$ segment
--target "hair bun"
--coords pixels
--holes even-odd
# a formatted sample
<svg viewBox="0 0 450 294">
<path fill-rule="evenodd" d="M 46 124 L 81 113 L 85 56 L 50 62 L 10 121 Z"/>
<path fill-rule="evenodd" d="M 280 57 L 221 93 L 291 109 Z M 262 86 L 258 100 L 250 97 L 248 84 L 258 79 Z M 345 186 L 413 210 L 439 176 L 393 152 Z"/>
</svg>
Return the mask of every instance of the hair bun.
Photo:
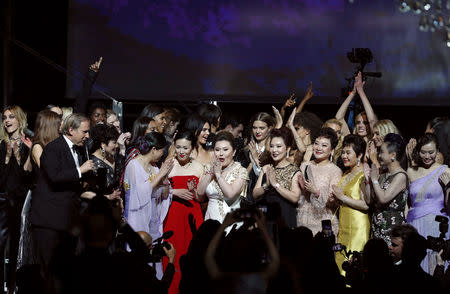
<svg viewBox="0 0 450 294">
<path fill-rule="evenodd" d="M 139 136 L 137 140 L 136 147 L 138 149 L 141 154 L 145 154 L 149 152 L 150 148 L 150 147 L 147 141 L 143 136 Z"/>
</svg>

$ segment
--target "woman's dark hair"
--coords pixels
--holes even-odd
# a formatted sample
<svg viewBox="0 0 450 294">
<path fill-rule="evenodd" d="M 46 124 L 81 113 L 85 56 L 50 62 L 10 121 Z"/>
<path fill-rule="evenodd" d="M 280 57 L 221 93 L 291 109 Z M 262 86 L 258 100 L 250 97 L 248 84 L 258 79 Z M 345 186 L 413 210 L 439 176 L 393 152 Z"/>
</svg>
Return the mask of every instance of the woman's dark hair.
<svg viewBox="0 0 450 294">
<path fill-rule="evenodd" d="M 435 128 L 439 126 L 447 121 L 448 121 L 448 117 L 435 117 L 429 121 L 428 122 L 429 128 L 435 130 Z"/>
<path fill-rule="evenodd" d="M 317 139 L 323 137 L 321 138 L 329 139 L 331 147 L 331 149 L 335 149 L 338 143 L 338 138 L 335 131 L 332 129 L 328 127 L 321 128 L 316 138 Z M 312 143 L 314 143 L 313 141 Z"/>
<path fill-rule="evenodd" d="M 197 108 L 197 113 L 212 125 L 218 127 L 218 119 L 222 116 L 222 112 L 220 108 L 217 106 L 213 104 L 202 104 Z"/>
<path fill-rule="evenodd" d="M 103 124 L 98 124 L 91 128 L 90 133 L 90 135 L 93 141 L 93 143 L 91 147 L 91 151 L 93 152 L 98 149 L 101 148 L 101 143 L 107 144 L 111 141 L 113 140 L 117 140 L 119 136 L 119 134 L 115 127 L 109 125 Z"/>
<path fill-rule="evenodd" d="M 181 139 L 185 139 L 191 142 L 192 147 L 195 147 L 196 145 L 197 139 L 195 135 L 189 130 L 182 130 L 178 132 L 177 133 L 174 138 L 173 142 L 175 143 L 177 140 Z"/>
<path fill-rule="evenodd" d="M 184 125 L 184 129 L 191 131 L 197 137 L 200 133 L 202 131 L 203 127 L 208 121 L 197 114 L 193 114 L 187 118 Z"/>
<path fill-rule="evenodd" d="M 413 153 L 413 158 L 416 163 L 420 163 L 421 161 L 419 154 L 422 147 L 427 144 L 432 143 L 434 142 L 436 146 L 436 150 L 439 151 L 439 147 L 438 140 L 436 135 L 432 133 L 426 133 L 420 137 L 417 141 L 416 147 L 414 148 Z"/>
<path fill-rule="evenodd" d="M 365 140 L 361 137 L 357 135 L 353 134 L 348 134 L 350 135 L 345 136 L 343 141 L 342 148 L 347 147 L 351 147 L 356 154 L 357 156 L 364 155 L 366 150 L 366 144 Z M 364 156 L 361 157 L 361 162 L 363 162 L 364 158 Z"/>
<path fill-rule="evenodd" d="M 302 112 L 296 115 L 293 122 L 294 126 L 300 126 L 304 128 L 305 129 L 310 131 L 310 138 L 311 142 L 314 142 L 318 135 L 323 124 L 322 120 L 315 114 L 310 112 L 304 111 L 302 111 Z"/>
<path fill-rule="evenodd" d="M 140 115 L 142 117 L 147 117 L 151 119 L 152 119 L 156 116 L 164 112 L 164 110 L 161 106 L 153 104 L 148 104 L 142 111 Z"/>
<path fill-rule="evenodd" d="M 216 143 L 220 141 L 228 141 L 230 144 L 233 150 L 235 150 L 235 139 L 233 135 L 230 132 L 226 131 L 221 131 L 217 133 L 214 140 L 214 147 Z"/>
<path fill-rule="evenodd" d="M 385 142 L 389 153 L 394 152 L 396 153 L 396 160 L 400 162 L 404 159 L 406 145 L 403 139 L 400 135 L 392 133 L 388 133 L 384 138 L 384 144 Z"/>
<path fill-rule="evenodd" d="M 281 137 L 283 140 L 287 148 L 291 147 L 293 143 L 293 136 L 291 131 L 286 127 L 282 127 L 278 129 L 272 129 L 269 135 L 270 141 L 269 141 L 270 143 L 272 139 L 276 137 Z"/>
<path fill-rule="evenodd" d="M 129 146 L 133 146 L 135 145 L 138 138 L 144 136 L 145 132 L 146 131 L 149 124 L 152 120 L 153 119 L 143 116 L 141 116 L 136 119 L 133 124 L 132 133 L 132 135 Z"/>
<path fill-rule="evenodd" d="M 139 137 L 136 144 L 136 147 L 142 155 L 144 155 L 148 153 L 153 147 L 157 149 L 157 150 L 165 148 L 167 142 L 163 134 L 156 132 L 151 132 L 146 134 L 142 137 Z"/>
<path fill-rule="evenodd" d="M 434 133 L 436 136 L 439 147 L 438 149 L 442 154 L 444 157 L 444 164 L 449 165 L 450 165 L 450 148 L 449 150 L 450 142 L 450 120 L 446 120 L 441 122 L 440 124 L 433 127 Z"/>
<path fill-rule="evenodd" d="M 103 109 L 105 112 L 106 115 L 106 111 L 107 107 L 101 102 L 93 102 L 89 107 L 88 112 L 88 116 L 90 116 L 95 110 L 96 109 Z"/>
</svg>

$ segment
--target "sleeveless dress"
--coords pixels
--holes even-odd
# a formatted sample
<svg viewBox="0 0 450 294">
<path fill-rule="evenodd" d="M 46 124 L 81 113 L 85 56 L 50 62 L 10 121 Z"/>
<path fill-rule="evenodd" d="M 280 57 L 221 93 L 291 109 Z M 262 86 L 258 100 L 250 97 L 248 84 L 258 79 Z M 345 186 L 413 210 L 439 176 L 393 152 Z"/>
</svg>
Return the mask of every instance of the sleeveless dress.
<svg viewBox="0 0 450 294">
<path fill-rule="evenodd" d="M 280 195 L 276 189 L 271 186 L 265 193 L 263 201 L 270 205 L 274 204 L 280 207 L 281 214 L 287 226 L 294 229 L 297 225 L 297 203 L 293 203 Z M 289 190 L 291 189 L 292 181 L 294 175 L 298 172 L 298 168 L 294 164 L 290 164 L 286 166 L 281 168 L 274 168 L 275 176 L 277 182 L 282 187 Z M 265 174 L 262 182 L 265 182 L 264 177 L 267 182 L 268 180 Z"/>
<path fill-rule="evenodd" d="M 174 196 L 166 219 L 164 225 L 164 232 L 171 231 L 175 232 L 168 241 L 173 244 L 176 251 L 174 264 L 175 268 L 175 273 L 171 285 L 168 292 L 172 294 L 178 293 L 179 284 L 181 279 L 181 274 L 179 261 L 181 256 L 186 254 L 193 235 L 203 222 L 203 216 L 200 205 L 196 200 L 185 200 Z M 188 180 L 194 180 L 197 184 L 199 181 L 198 177 L 191 175 L 184 176 L 175 176 L 170 178 L 173 189 L 188 189 L 187 184 Z M 169 261 L 165 256 L 163 259 L 163 266 L 165 269 Z"/>
<path fill-rule="evenodd" d="M 218 183 L 214 180 L 209 183 L 206 189 L 206 194 L 209 200 L 207 210 L 205 216 L 205 220 L 211 219 L 216 220 L 222 223 L 226 215 L 234 209 L 240 208 L 240 203 L 241 197 L 246 197 L 247 183 L 244 184 L 240 194 L 237 198 L 230 201 L 226 199 Z M 238 162 L 234 162 L 226 176 L 225 180 L 228 184 L 232 184 L 236 179 L 242 179 L 248 182 L 248 175 L 247 170 L 243 167 Z"/>
<path fill-rule="evenodd" d="M 370 229 L 370 224 L 368 214 L 347 206 L 341 204 L 339 214 L 339 230 L 337 242 L 345 245 L 348 251 L 362 251 L 364 246 L 369 239 Z M 364 172 L 360 171 L 355 175 L 348 173 L 344 174 L 339 184 L 346 196 L 357 200 L 362 199 L 360 186 L 364 179 Z M 345 275 L 345 271 L 342 270 L 342 263 L 347 259 L 338 251 L 335 258 L 341 274 Z"/>
<path fill-rule="evenodd" d="M 406 222 L 405 217 L 405 208 L 407 199 L 409 192 L 408 186 L 406 188 L 398 193 L 390 202 L 385 204 L 381 206 L 379 205 L 375 206 L 373 211 L 372 218 L 372 233 L 373 237 L 383 239 L 389 246 L 391 243 L 391 234 L 392 228 L 398 225 L 402 224 Z M 380 187 L 384 190 L 387 190 L 391 182 L 396 175 L 400 173 L 407 174 L 404 172 L 399 172 L 386 177 L 386 174 L 382 174 L 379 178 Z"/>
<path fill-rule="evenodd" d="M 411 208 L 408 213 L 407 218 L 407 222 L 412 225 L 418 230 L 419 234 L 425 237 L 430 236 L 439 237 L 440 233 L 439 228 L 439 223 L 435 221 L 436 215 L 448 216 L 440 211 L 444 208 L 444 195 L 442 187 L 439 182 L 439 177 L 447 168 L 446 164 L 441 166 L 425 176 L 415 180 L 410 183 L 410 194 Z M 436 253 L 428 249 L 426 255 L 421 264 L 423 270 L 430 274 L 433 274 L 436 264 L 435 257 Z M 448 231 L 445 239 L 449 239 L 450 235 Z"/>
</svg>

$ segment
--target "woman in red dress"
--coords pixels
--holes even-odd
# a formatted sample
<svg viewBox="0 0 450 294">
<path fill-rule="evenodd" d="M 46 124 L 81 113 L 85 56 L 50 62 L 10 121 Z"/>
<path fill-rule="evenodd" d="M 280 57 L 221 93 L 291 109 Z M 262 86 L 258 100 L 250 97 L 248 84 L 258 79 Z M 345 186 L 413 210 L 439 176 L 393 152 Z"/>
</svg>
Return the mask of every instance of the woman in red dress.
<svg viewBox="0 0 450 294">
<path fill-rule="evenodd" d="M 203 173 L 203 165 L 195 160 L 192 160 L 190 156 L 194 146 L 196 146 L 196 139 L 193 133 L 189 131 L 181 131 L 174 137 L 175 157 L 174 166 L 169 175 L 169 180 L 171 181 L 173 190 L 173 199 L 164 226 L 164 232 L 171 231 L 175 232 L 169 240 L 176 249 L 175 266 L 175 273 L 169 291 L 170 294 L 178 293 L 179 284 L 181 279 L 181 274 L 179 262 L 181 256 L 187 253 L 188 247 L 192 238 L 193 234 L 203 222 L 203 217 L 198 196 L 196 192 L 197 185 Z M 164 257 L 163 262 L 164 268 L 167 264 L 168 260 Z"/>
</svg>

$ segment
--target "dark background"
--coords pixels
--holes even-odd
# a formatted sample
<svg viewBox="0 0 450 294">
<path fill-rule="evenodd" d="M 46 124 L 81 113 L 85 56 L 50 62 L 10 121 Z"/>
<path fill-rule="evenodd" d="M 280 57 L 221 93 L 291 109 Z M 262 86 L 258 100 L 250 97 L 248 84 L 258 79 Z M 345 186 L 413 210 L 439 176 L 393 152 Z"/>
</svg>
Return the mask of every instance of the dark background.
<svg viewBox="0 0 450 294">
<path fill-rule="evenodd" d="M 65 106 L 71 106 L 74 97 L 66 97 L 66 74 L 23 48 L 20 44 L 25 44 L 43 57 L 65 68 L 67 64 L 69 7 L 69 1 L 65 0 L 44 2 L 17 0 L 5 0 L 1 2 L 2 18 L 2 35 L 7 45 L 2 46 L 1 53 L 9 58 L 2 58 L 2 82 L 2 92 L 4 97 L 2 106 L 13 104 L 20 105 L 29 115 L 30 126 L 32 125 L 36 113 L 49 103 Z M 449 114 L 448 95 L 442 99 L 442 105 L 427 106 L 427 99 L 420 105 L 401 105 L 392 98 L 392 105 L 373 103 L 375 111 L 380 119 L 387 118 L 392 119 L 406 137 L 416 136 L 423 132 L 427 121 L 433 117 Z M 274 96 L 222 96 L 213 97 L 223 102 L 219 104 L 225 112 L 238 112 L 245 116 L 260 111 L 271 112 L 270 105 L 274 104 L 280 107 L 286 97 Z M 141 100 L 137 99 L 133 100 L 121 99 L 124 103 L 125 126 L 129 128 L 133 120 L 149 100 L 179 107 L 183 109 L 188 108 L 192 109 L 200 100 L 208 100 L 209 95 L 198 95 L 184 96 L 176 95 L 149 97 Z M 343 99 L 339 98 L 326 104 L 321 103 L 320 97 L 314 97 L 305 109 L 317 113 L 323 120 L 333 117 Z M 100 88 L 105 89 L 101 86 L 102 80 L 102 75 L 106 75 L 109 66 L 115 62 L 105 60 L 104 72 L 100 74 L 99 81 Z M 11 34 L 7 34 L 7 28 L 4 24 L 9 20 L 7 16 L 11 16 Z M 297 96 L 302 96 L 305 89 L 299 87 Z M 90 60 L 83 61 L 89 65 Z M 371 93 L 368 88 L 369 98 Z"/>
</svg>

